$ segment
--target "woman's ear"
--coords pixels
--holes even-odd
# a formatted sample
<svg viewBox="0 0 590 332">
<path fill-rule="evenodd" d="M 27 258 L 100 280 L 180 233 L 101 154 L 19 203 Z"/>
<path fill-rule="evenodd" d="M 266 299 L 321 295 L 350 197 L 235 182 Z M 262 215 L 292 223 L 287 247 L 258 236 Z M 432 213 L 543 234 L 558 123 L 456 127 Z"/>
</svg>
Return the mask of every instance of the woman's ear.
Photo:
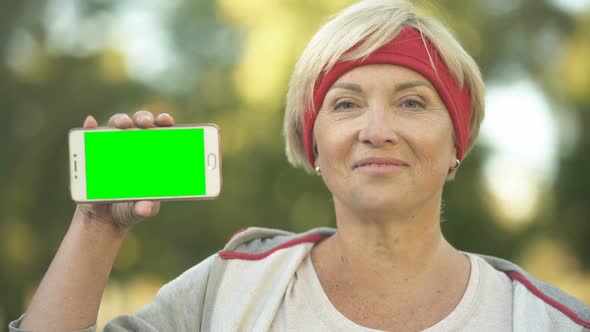
<svg viewBox="0 0 590 332">
<path fill-rule="evenodd" d="M 314 139 L 313 150 L 314 154 L 315 166 L 314 168 L 317 175 L 321 175 L 321 172 L 319 162 L 318 160 L 319 154 L 317 146 L 317 144 L 315 144 L 315 140 Z"/>
<path fill-rule="evenodd" d="M 452 150 L 449 167 L 448 170 L 448 175 L 447 179 L 451 181 L 454 177 L 456 169 L 458 168 L 461 162 L 460 161 L 457 157 L 457 153 L 456 152 L 457 150 L 455 145 Z"/>
<path fill-rule="evenodd" d="M 314 134 L 312 138 L 313 139 L 312 143 L 314 156 L 316 158 L 314 158 L 316 161 L 319 155 L 319 152 L 317 142 L 315 135 L 315 131 Z"/>
<path fill-rule="evenodd" d="M 453 145 L 452 151 L 451 151 L 449 168 L 451 169 L 456 168 L 457 165 L 456 164 L 458 159 L 457 154 L 457 150 L 456 145 Z"/>
</svg>

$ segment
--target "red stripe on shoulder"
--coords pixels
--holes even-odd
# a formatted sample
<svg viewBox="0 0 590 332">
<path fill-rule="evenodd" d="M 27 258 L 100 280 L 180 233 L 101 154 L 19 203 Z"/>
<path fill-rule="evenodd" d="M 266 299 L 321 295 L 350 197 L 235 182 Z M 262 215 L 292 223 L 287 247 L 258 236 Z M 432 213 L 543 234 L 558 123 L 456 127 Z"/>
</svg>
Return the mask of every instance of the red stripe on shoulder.
<svg viewBox="0 0 590 332">
<path fill-rule="evenodd" d="M 228 260 L 230 259 L 251 260 L 259 260 L 263 259 L 267 257 L 278 250 L 294 246 L 298 244 L 305 243 L 316 243 L 330 236 L 330 234 L 315 233 L 317 234 L 310 234 L 303 237 L 294 239 L 281 244 L 266 251 L 261 253 L 251 254 L 253 253 L 244 253 L 232 251 L 221 251 L 219 254 L 220 258 Z"/>
<path fill-rule="evenodd" d="M 517 280 L 523 284 L 528 290 L 539 298 L 543 301 L 559 311 L 571 319 L 576 323 L 581 325 L 586 328 L 590 328 L 590 321 L 585 320 L 580 317 L 566 306 L 554 299 L 545 294 L 540 290 L 529 280 L 525 276 L 520 273 L 516 271 L 509 271 L 505 273 L 513 280 Z"/>
</svg>

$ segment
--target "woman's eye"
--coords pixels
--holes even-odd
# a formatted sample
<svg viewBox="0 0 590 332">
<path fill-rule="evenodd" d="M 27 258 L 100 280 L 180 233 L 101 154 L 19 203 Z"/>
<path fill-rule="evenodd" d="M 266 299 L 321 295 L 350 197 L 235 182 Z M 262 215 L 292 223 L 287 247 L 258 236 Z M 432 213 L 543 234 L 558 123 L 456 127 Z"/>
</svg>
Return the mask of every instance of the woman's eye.
<svg viewBox="0 0 590 332">
<path fill-rule="evenodd" d="M 353 109 L 357 106 L 352 102 L 344 101 L 336 104 L 334 107 L 335 110 L 348 110 Z"/>
<path fill-rule="evenodd" d="M 408 99 L 404 101 L 403 100 L 402 106 L 406 108 L 415 109 L 422 108 L 420 109 L 425 109 L 426 107 L 426 105 L 422 102 L 418 100 L 414 99 Z"/>
</svg>

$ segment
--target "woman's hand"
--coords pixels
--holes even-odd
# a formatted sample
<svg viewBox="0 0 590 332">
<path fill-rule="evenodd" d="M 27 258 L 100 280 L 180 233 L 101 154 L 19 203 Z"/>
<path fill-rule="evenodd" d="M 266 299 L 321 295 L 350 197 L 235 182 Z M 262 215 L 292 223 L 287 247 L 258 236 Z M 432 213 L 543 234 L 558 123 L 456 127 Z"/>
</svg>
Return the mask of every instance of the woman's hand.
<svg viewBox="0 0 590 332">
<path fill-rule="evenodd" d="M 85 329 L 95 324 L 105 286 L 115 260 L 130 227 L 147 217 L 157 215 L 160 205 L 157 201 L 139 201 L 137 202 L 97 203 L 78 204 L 73 220 L 56 255 L 35 294 L 20 327 L 25 330 L 68 331 Z M 154 126 L 171 126 L 175 122 L 169 114 L 160 114 L 155 120 L 151 112 L 139 111 L 131 118 L 125 114 L 118 114 L 111 117 L 108 124 L 112 128 L 126 129 L 134 127 L 141 128 L 149 128 Z M 97 128 L 97 121 L 90 116 L 84 121 L 84 128 L 89 129 Z"/>
<path fill-rule="evenodd" d="M 77 212 L 83 215 L 86 219 L 111 225 L 120 231 L 124 231 L 148 217 L 155 216 L 159 211 L 161 202 L 145 200 L 145 201 L 108 203 L 86 203 L 77 205 Z M 160 114 L 155 118 L 149 111 L 137 111 L 131 119 L 127 114 L 117 114 L 112 116 L 108 122 L 108 126 L 112 128 L 125 129 L 134 128 L 150 128 L 154 126 L 163 127 L 168 127 L 174 125 L 174 119 L 169 115 L 165 113 Z M 98 127 L 98 124 L 94 117 L 88 116 L 84 122 L 83 127 L 86 129 L 93 129 Z"/>
</svg>

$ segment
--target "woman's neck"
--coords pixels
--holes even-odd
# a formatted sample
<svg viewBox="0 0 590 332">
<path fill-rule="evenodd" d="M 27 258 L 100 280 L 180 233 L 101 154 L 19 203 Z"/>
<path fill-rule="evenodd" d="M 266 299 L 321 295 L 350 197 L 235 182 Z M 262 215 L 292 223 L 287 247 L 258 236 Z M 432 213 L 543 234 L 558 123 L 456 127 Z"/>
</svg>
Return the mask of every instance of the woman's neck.
<svg viewBox="0 0 590 332">
<path fill-rule="evenodd" d="M 334 235 L 316 245 L 311 252 L 311 258 L 319 280 L 326 294 L 334 306 L 345 316 L 360 325 L 387 330 L 422 330 L 445 318 L 460 301 L 468 284 L 470 269 L 469 259 L 450 245 L 443 237 L 439 220 L 440 208 L 419 209 L 420 213 L 401 215 L 390 214 L 387 218 L 383 215 L 356 214 L 344 209 L 335 198 L 338 229 Z"/>
<path fill-rule="evenodd" d="M 335 198 L 335 208 L 338 228 L 337 233 L 313 249 L 318 253 L 313 253 L 319 260 L 313 263 L 319 264 L 335 273 L 349 271 L 345 275 L 349 282 L 353 282 L 359 285 L 391 287 L 407 287 L 414 283 L 416 287 L 435 279 L 441 273 L 463 273 L 468 260 L 445 240 L 440 227 L 440 204 L 434 204 L 430 207 L 418 209 L 415 213 L 379 215 L 370 215 L 366 213 L 356 213 L 346 208 Z"/>
</svg>

